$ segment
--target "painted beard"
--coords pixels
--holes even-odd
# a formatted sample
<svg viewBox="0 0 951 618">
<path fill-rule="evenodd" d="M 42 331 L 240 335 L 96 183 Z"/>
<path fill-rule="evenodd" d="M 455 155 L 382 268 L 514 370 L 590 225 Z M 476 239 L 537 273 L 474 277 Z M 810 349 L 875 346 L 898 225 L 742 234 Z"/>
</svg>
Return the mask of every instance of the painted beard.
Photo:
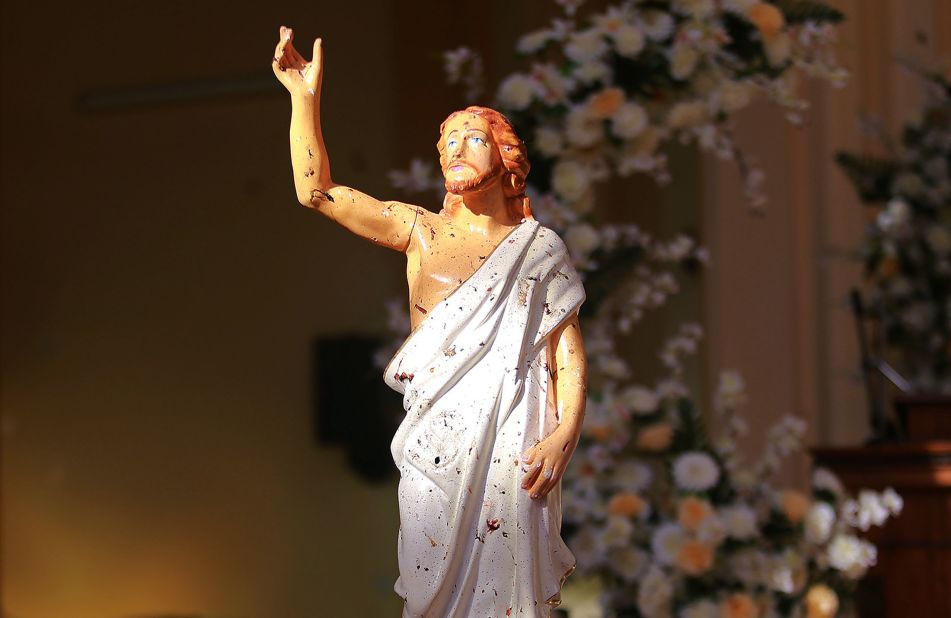
<svg viewBox="0 0 951 618">
<path fill-rule="evenodd" d="M 504 167 L 500 161 L 496 161 L 491 168 L 482 173 L 468 179 L 456 181 L 445 180 L 445 188 L 447 192 L 459 195 L 480 190 L 487 186 L 504 172 Z M 448 169 L 454 163 L 450 163 L 446 169 Z"/>
</svg>

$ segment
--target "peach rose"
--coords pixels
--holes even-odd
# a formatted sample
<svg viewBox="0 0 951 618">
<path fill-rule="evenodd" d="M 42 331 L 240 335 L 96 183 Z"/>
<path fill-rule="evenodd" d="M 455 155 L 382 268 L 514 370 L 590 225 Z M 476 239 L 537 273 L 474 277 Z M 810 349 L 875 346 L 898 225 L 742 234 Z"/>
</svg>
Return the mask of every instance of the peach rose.
<svg viewBox="0 0 951 618">
<path fill-rule="evenodd" d="M 609 425 L 603 424 L 593 424 L 585 427 L 586 432 L 594 439 L 600 442 L 608 441 L 613 433 Z"/>
<path fill-rule="evenodd" d="M 608 504 L 609 513 L 613 515 L 633 517 L 639 515 L 647 505 L 646 501 L 638 495 L 630 492 L 621 492 L 614 495 L 610 500 Z"/>
<path fill-rule="evenodd" d="M 811 501 L 806 495 L 797 490 L 788 489 L 782 492 L 780 502 L 783 511 L 789 521 L 796 525 L 802 522 L 811 507 Z"/>
<path fill-rule="evenodd" d="M 591 98 L 589 102 L 589 109 L 592 116 L 601 119 L 605 119 L 611 117 L 619 108 L 625 98 L 624 93 L 620 88 L 614 87 L 610 87 L 600 91 Z"/>
<path fill-rule="evenodd" d="M 721 618 L 758 618 L 759 613 L 758 609 L 750 596 L 743 593 L 733 593 L 721 602 L 720 607 L 720 614 Z"/>
<path fill-rule="evenodd" d="M 785 24 L 785 20 L 783 14 L 775 5 L 765 2 L 758 2 L 750 7 L 747 12 L 747 17 L 759 31 L 764 39 L 769 39 L 775 36 L 781 31 Z"/>
<path fill-rule="evenodd" d="M 708 501 L 691 496 L 680 501 L 678 508 L 678 519 L 681 525 L 687 530 L 692 532 L 696 532 L 702 522 L 713 513 L 713 509 Z"/>
<path fill-rule="evenodd" d="M 810 588 L 805 597 L 805 602 L 807 613 L 807 618 L 832 618 L 837 612 L 839 605 L 839 601 L 836 593 L 830 588 L 823 584 L 816 584 Z"/>
<path fill-rule="evenodd" d="M 666 449 L 670 446 L 673 436 L 673 429 L 668 423 L 660 422 L 648 426 L 642 429 L 638 434 L 635 441 L 635 446 L 641 450 L 652 451 L 661 451 Z"/>
<path fill-rule="evenodd" d="M 677 553 L 676 559 L 678 567 L 688 575 L 697 576 L 709 570 L 713 563 L 714 555 L 714 551 L 709 545 L 693 539 L 689 539 L 682 543 Z"/>
</svg>

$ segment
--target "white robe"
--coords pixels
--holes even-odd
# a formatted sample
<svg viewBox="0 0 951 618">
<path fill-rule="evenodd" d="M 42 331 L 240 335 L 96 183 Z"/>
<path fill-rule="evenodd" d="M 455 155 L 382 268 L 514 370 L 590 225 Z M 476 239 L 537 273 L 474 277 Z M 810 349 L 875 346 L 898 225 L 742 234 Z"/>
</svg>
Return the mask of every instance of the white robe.
<svg viewBox="0 0 951 618">
<path fill-rule="evenodd" d="M 520 484 L 523 474 L 522 453 L 552 432 L 558 423 L 547 365 L 550 333 L 577 311 L 585 294 L 560 237 L 534 220 L 525 220 L 504 239 L 474 274 L 431 311 L 401 347 L 384 371 L 387 384 L 404 395 L 405 418 L 392 441 L 391 451 L 402 478 L 399 485 L 400 532 L 398 543 L 399 578 L 394 589 L 405 601 L 403 616 L 434 618 L 547 616 L 560 599 L 561 584 L 574 567 L 574 557 L 561 539 L 560 486 L 541 499 L 532 500 Z"/>
</svg>

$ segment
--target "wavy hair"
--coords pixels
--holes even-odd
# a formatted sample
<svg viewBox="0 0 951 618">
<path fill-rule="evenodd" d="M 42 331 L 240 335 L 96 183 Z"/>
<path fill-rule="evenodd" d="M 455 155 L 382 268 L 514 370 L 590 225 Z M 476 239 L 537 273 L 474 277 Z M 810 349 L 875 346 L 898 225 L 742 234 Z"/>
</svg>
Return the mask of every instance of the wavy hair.
<svg viewBox="0 0 951 618">
<path fill-rule="evenodd" d="M 490 108 L 479 106 L 470 106 L 462 110 L 452 112 L 440 126 L 440 136 L 436 146 L 439 154 L 440 169 L 445 170 L 447 163 L 444 132 L 445 126 L 452 118 L 463 113 L 473 114 L 486 120 L 489 125 L 493 143 L 496 145 L 504 171 L 502 187 L 509 212 L 516 217 L 533 218 L 529 201 L 525 194 L 526 178 L 530 169 L 525 143 L 517 136 L 510 121 L 502 114 Z M 447 192 L 442 207 L 450 213 L 454 212 L 462 203 L 462 195 Z"/>
</svg>

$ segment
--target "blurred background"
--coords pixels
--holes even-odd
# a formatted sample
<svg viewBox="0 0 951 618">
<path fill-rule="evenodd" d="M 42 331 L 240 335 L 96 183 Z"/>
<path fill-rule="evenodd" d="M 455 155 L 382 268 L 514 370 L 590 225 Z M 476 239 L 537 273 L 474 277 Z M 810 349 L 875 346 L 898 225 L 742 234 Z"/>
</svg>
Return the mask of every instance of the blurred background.
<svg viewBox="0 0 951 618">
<path fill-rule="evenodd" d="M 387 337 L 385 300 L 405 297 L 404 258 L 351 236 L 296 204 L 287 141 L 290 102 L 269 69 L 280 24 L 293 26 L 298 49 L 309 58 L 313 37 L 324 38 L 325 65 L 323 118 L 334 178 L 380 197 L 407 199 L 390 187 L 386 174 L 417 156 L 434 156 L 439 122 L 463 103 L 458 91 L 444 86 L 442 50 L 466 44 L 482 53 L 489 83 L 515 68 L 514 40 L 562 12 L 556 4 L 494 0 L 424 3 L 376 1 L 261 4 L 227 2 L 90 2 L 75 6 L 9 1 L 2 4 L 2 405 L 1 418 L 2 614 L 11 618 L 396 616 L 396 474 L 371 483 L 349 464 L 346 448 L 322 443 L 315 436 L 315 339 L 339 335 Z M 840 61 L 853 73 L 842 91 L 804 81 L 800 87 L 812 105 L 805 127 L 791 127 L 767 104 L 755 104 L 736 121 L 736 141 L 759 156 L 770 201 L 765 216 L 750 216 L 735 169 L 688 146 L 669 152 L 675 183 L 661 188 L 648 178 L 635 178 L 609 200 L 611 212 L 660 236 L 693 233 L 710 251 L 712 265 L 661 313 L 651 315 L 638 343 L 625 350 L 635 372 L 653 372 L 664 328 L 690 318 L 704 324 L 708 336 L 689 381 L 708 393 L 723 366 L 743 371 L 748 385 L 752 443 L 772 421 L 791 413 L 808 421 L 810 445 L 854 445 L 868 437 L 867 408 L 847 293 L 862 277 L 855 255 L 867 217 L 850 183 L 832 161 L 836 150 L 873 151 L 877 145 L 859 129 L 858 115 L 874 115 L 894 134 L 921 103 L 921 87 L 894 59 L 926 61 L 951 55 L 951 5 L 942 0 L 836 0 L 847 19 L 841 27 Z M 419 203 L 437 209 L 434 196 Z"/>
</svg>

